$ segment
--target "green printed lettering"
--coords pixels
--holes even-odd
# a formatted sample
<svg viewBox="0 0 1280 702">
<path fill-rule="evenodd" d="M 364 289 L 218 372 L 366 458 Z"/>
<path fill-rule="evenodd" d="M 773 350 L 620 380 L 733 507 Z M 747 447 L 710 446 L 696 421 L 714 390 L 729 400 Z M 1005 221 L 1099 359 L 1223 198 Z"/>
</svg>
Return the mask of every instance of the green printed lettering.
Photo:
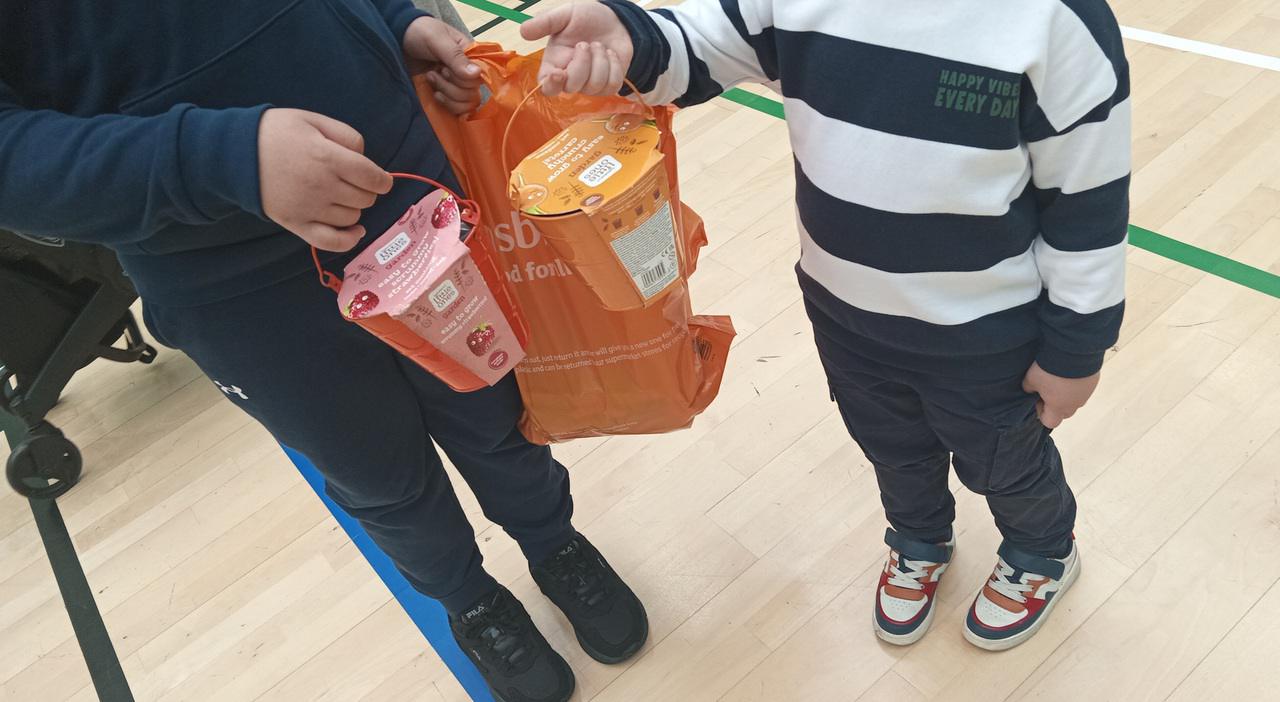
<svg viewBox="0 0 1280 702">
<path fill-rule="evenodd" d="M 1016 116 L 1018 109 L 1018 97 L 1020 86 L 1012 82 L 949 69 L 940 69 L 934 100 L 934 107 L 970 114 L 986 115 L 995 118 L 1008 118 Z"/>
</svg>

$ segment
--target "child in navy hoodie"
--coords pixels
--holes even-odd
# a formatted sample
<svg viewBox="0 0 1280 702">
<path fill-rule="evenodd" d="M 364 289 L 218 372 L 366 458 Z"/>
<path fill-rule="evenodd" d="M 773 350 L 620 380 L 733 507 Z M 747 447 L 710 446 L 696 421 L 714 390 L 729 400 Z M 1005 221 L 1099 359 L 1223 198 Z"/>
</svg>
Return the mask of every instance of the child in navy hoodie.
<svg viewBox="0 0 1280 702">
<path fill-rule="evenodd" d="M 485 514 L 517 540 L 541 589 L 565 612 L 589 654 L 608 663 L 624 660 L 641 648 L 648 630 L 643 606 L 587 540 L 573 529 L 568 474 L 547 448 L 531 445 L 516 428 L 522 404 L 513 378 L 477 393 L 458 394 L 372 336 L 341 319 L 331 292 L 316 283 L 307 245 L 331 252 L 325 260 L 338 270 L 369 236 L 378 236 L 426 192 L 422 185 L 393 183 L 389 171 L 408 171 L 456 185 L 442 149 L 422 111 L 405 62 L 428 64 L 436 99 L 460 114 L 479 103 L 479 70 L 464 57 L 465 37 L 403 0 L 272 0 L 160 3 L 141 0 L 42 2 L 0 1 L 0 228 L 107 245 L 116 251 L 142 296 L 147 324 L 159 341 L 187 352 L 228 398 L 317 465 L 334 500 L 358 520 L 414 586 L 449 610 L 455 636 L 501 699 L 567 700 L 574 686 L 572 671 L 534 627 L 520 603 L 485 571 L 473 534 L 432 442 L 440 445 L 476 494 Z"/>
</svg>

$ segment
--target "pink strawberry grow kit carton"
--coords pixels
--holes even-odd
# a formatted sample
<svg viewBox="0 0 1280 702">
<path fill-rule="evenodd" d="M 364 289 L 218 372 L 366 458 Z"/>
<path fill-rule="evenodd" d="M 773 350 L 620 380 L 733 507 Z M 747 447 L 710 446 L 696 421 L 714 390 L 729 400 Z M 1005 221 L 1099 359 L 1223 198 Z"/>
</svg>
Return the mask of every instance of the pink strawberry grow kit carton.
<svg viewBox="0 0 1280 702">
<path fill-rule="evenodd" d="M 467 240 L 473 227 L 463 220 L 457 199 L 444 190 L 435 190 L 409 209 L 402 218 L 347 266 L 338 291 L 339 306 L 345 316 L 381 337 L 457 389 L 475 389 L 467 374 L 490 386 L 499 381 L 524 358 L 523 345 L 504 309 L 510 301 L 496 295 L 490 285 L 502 285 L 495 272 L 483 271 L 486 256 L 477 264 Z M 440 353 L 453 363 L 452 378 L 441 372 Z"/>
</svg>

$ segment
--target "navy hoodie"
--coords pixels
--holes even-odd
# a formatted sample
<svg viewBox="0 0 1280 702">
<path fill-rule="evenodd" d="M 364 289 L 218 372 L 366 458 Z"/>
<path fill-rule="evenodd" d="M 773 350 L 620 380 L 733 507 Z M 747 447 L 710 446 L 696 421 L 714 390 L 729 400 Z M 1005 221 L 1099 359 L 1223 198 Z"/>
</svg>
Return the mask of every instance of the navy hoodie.
<svg viewBox="0 0 1280 702">
<path fill-rule="evenodd" d="M 407 0 L 23 0 L 0 0 L 0 229 L 108 245 L 114 249 L 146 300 L 168 306 L 192 306 L 237 297 L 307 271 L 311 264 L 305 243 L 263 216 L 259 185 L 256 141 L 260 116 L 271 106 L 314 111 L 349 124 L 365 136 L 365 154 L 384 168 L 449 178 L 446 158 L 421 110 L 399 48 L 407 25 L 423 14 Z M 427 188 L 400 182 L 361 218 L 371 238 L 383 232 Z"/>
</svg>

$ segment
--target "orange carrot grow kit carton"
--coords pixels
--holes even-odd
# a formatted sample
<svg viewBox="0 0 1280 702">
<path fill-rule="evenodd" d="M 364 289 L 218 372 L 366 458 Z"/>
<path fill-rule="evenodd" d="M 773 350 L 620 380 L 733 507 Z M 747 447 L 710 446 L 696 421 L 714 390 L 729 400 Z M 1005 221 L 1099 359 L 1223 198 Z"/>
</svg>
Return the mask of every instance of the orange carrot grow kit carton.
<svg viewBox="0 0 1280 702">
<path fill-rule="evenodd" d="M 529 156 L 511 172 L 512 201 L 518 211 L 534 219 L 546 240 L 597 296 L 606 309 L 618 311 L 645 308 L 657 302 L 682 279 L 683 268 L 677 240 L 670 190 L 661 144 L 664 136 L 654 118 L 625 113 L 592 117 L 573 124 Z"/>
</svg>

